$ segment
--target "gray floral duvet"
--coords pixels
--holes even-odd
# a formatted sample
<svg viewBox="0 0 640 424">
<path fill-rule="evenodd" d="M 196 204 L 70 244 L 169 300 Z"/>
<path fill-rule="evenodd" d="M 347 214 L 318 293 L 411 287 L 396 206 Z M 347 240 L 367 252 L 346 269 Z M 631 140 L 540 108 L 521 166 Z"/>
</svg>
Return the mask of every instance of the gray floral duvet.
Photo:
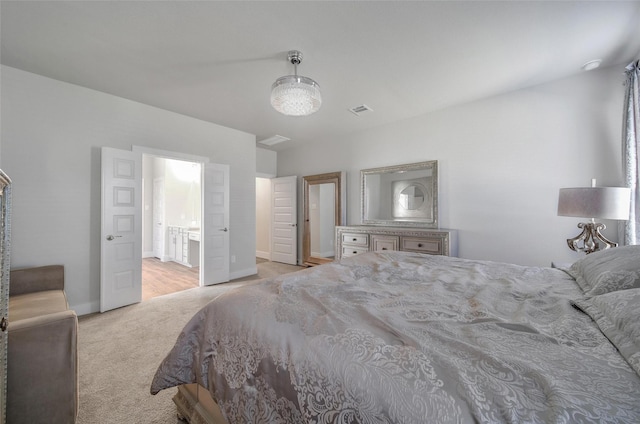
<svg viewBox="0 0 640 424">
<path fill-rule="evenodd" d="M 622 423 L 640 423 L 640 378 L 591 318 L 571 303 L 584 297 L 580 288 L 570 275 L 559 269 L 530 267 L 404 252 L 372 252 L 228 291 L 211 302 L 191 319 L 158 369 L 151 386 L 152 393 L 182 384 L 196 382 L 209 389 L 229 423 Z"/>
</svg>

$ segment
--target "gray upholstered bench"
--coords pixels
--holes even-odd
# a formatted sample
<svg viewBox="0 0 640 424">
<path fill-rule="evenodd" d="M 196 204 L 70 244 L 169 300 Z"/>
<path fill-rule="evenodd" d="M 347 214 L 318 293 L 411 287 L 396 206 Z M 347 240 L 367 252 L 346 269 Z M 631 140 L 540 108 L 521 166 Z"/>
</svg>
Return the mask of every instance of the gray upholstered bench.
<svg viewBox="0 0 640 424">
<path fill-rule="evenodd" d="M 64 290 L 64 267 L 60 265 L 54 265 L 10 271 L 10 279 L 7 379 L 7 423 L 75 423 L 78 411 L 77 317 L 75 312 L 69 308 Z"/>
</svg>

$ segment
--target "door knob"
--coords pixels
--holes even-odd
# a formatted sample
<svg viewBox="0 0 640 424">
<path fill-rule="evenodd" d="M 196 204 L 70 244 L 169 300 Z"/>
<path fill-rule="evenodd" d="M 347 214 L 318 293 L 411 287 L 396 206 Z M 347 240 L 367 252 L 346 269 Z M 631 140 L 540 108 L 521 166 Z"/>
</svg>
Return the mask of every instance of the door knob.
<svg viewBox="0 0 640 424">
<path fill-rule="evenodd" d="M 219 231 L 227 232 L 228 230 L 229 229 L 225 227 L 224 229 L 219 229 Z"/>
<path fill-rule="evenodd" d="M 118 235 L 114 236 L 113 235 L 109 235 L 105 238 L 109 241 L 111 241 L 115 239 L 115 238 L 119 238 L 123 236 Z"/>
</svg>

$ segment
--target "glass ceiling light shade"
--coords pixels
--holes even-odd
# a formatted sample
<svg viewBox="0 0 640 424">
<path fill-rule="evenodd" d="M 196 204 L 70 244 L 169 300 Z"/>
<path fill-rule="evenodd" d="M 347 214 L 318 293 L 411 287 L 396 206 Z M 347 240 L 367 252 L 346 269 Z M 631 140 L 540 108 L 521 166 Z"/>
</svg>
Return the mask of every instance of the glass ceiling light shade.
<svg viewBox="0 0 640 424">
<path fill-rule="evenodd" d="M 288 59 L 294 66 L 295 74 L 281 77 L 276 80 L 272 86 L 271 99 L 271 105 L 279 112 L 285 115 L 292 116 L 305 116 L 310 115 L 316 112 L 320 109 L 322 101 L 321 95 L 318 83 L 312 79 L 307 77 L 297 75 L 297 65 L 301 63 L 302 55 L 299 51 L 292 50 L 288 52 Z"/>
</svg>

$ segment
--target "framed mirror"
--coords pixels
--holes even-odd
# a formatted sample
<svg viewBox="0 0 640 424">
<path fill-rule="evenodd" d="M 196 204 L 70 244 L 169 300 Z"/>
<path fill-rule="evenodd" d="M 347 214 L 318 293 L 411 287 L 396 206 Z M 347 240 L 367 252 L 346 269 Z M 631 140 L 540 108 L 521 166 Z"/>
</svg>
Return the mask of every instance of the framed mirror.
<svg viewBox="0 0 640 424">
<path fill-rule="evenodd" d="M 405 226 L 417 226 L 431 228 L 438 228 L 438 172 L 437 161 L 427 161 L 417 163 L 361 170 L 361 193 L 362 225 Z"/>
<path fill-rule="evenodd" d="M 303 177 L 304 204 L 303 255 L 303 264 L 310 266 L 317 265 L 333 261 L 335 256 L 335 226 L 346 224 L 346 192 L 345 187 L 346 181 L 345 172 L 334 172 Z"/>
</svg>

